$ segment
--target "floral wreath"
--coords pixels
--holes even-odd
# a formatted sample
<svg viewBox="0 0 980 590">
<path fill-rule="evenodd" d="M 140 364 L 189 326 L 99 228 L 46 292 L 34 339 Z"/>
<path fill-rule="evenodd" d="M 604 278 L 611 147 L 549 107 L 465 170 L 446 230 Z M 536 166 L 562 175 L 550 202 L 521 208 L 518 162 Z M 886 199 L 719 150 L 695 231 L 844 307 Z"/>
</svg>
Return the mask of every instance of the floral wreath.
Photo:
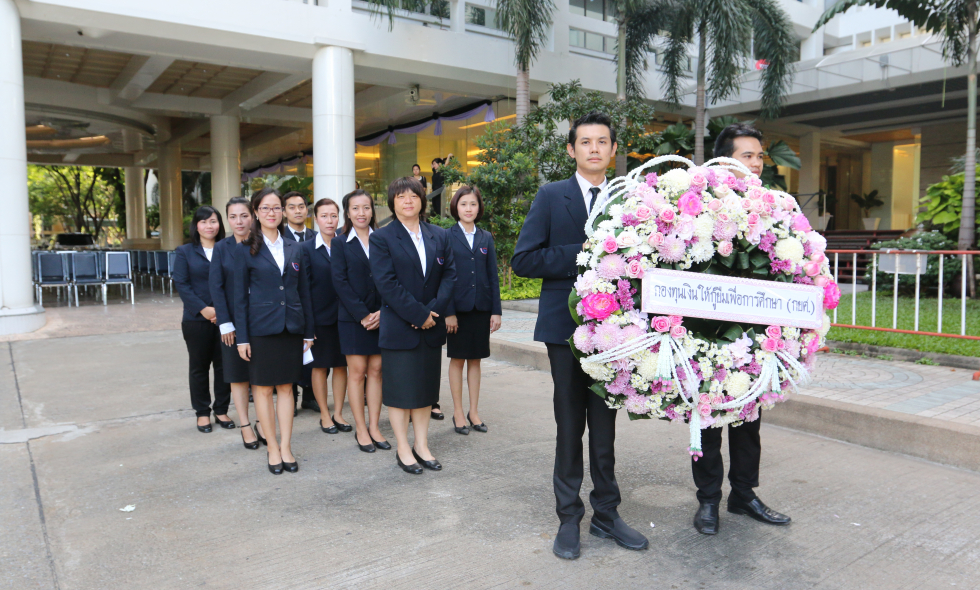
<svg viewBox="0 0 980 590">
<path fill-rule="evenodd" d="M 652 316 L 641 311 L 641 280 L 647 270 L 658 268 L 793 283 L 823 287 L 823 310 L 836 308 L 841 294 L 829 271 L 825 238 L 813 230 L 792 195 L 762 187 L 761 180 L 735 159 L 717 158 L 700 167 L 679 156 L 662 156 L 609 183 L 599 196 L 586 225 L 588 241 L 578 257 L 579 275 L 568 304 L 578 325 L 569 342 L 583 369 L 595 382 L 592 388 L 611 408 L 626 409 L 631 419 L 654 418 L 689 423 L 691 431 L 690 453 L 696 461 L 701 453 L 701 429 L 758 420 L 760 410 L 785 399 L 787 390 L 806 383 L 831 323 L 825 312 L 819 330 L 772 325 L 741 325 L 731 322 L 679 316 Z M 643 170 L 670 161 L 686 164 L 688 168 L 675 168 L 660 176 Z"/>
</svg>

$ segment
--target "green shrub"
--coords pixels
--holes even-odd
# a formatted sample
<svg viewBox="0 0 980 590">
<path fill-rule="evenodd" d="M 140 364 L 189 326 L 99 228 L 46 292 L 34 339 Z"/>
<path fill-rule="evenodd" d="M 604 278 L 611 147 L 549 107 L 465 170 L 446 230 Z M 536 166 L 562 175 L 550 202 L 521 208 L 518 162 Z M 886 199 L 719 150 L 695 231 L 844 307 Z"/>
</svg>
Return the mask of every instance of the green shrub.
<svg viewBox="0 0 980 590">
<path fill-rule="evenodd" d="M 874 250 L 889 249 L 920 250 L 957 250 L 957 242 L 948 239 L 936 231 L 918 233 L 911 237 L 884 241 L 873 244 L 869 247 Z M 943 277 L 944 291 L 959 293 L 959 279 L 962 267 L 961 257 L 946 256 L 944 260 Z M 920 289 L 938 289 L 938 255 L 924 256 L 925 271 L 920 278 Z M 878 270 L 877 275 L 877 288 L 886 291 L 892 291 L 895 275 Z M 915 285 L 915 274 L 901 274 L 899 278 L 899 292 L 913 293 Z M 870 264 L 865 278 L 870 282 L 871 269 Z"/>
<path fill-rule="evenodd" d="M 542 280 L 526 278 L 511 274 L 511 285 L 508 289 L 505 279 L 505 272 L 501 272 L 501 300 L 510 300 L 532 299 L 540 297 Z"/>
<path fill-rule="evenodd" d="M 937 229 L 954 242 L 958 241 L 959 228 L 961 223 L 962 202 L 964 186 L 964 173 L 943 176 L 942 181 L 928 187 L 926 196 L 919 203 L 926 206 L 926 210 L 918 215 L 916 221 L 927 224 L 927 227 Z M 980 187 L 980 167 L 978 165 L 977 186 Z M 977 212 L 978 229 L 980 229 L 980 208 Z"/>
</svg>

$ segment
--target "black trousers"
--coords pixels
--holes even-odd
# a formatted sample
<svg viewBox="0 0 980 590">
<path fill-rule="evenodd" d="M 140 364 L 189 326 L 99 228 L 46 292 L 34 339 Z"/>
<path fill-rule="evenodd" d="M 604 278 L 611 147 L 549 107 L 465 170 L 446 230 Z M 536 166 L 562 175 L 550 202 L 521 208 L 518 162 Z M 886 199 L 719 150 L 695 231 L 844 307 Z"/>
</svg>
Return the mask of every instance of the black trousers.
<svg viewBox="0 0 980 590">
<path fill-rule="evenodd" d="M 592 381 L 582 370 L 567 344 L 548 344 L 547 346 L 554 386 L 554 411 L 557 428 L 556 454 L 553 481 L 556 500 L 556 510 L 561 523 L 580 523 L 586 511 L 580 493 L 584 473 L 583 446 L 582 438 L 588 424 L 590 471 L 593 484 L 590 500 L 596 519 L 609 522 L 619 517 L 617 509 L 621 501 L 620 491 L 614 475 L 615 461 L 614 447 L 616 410 L 608 408 L 603 399 L 590 390 Z"/>
<path fill-rule="evenodd" d="M 760 435 L 761 415 L 759 419 L 736 427 L 727 427 L 730 457 L 729 479 L 733 493 L 751 501 L 755 496 L 753 489 L 759 485 L 759 470 L 761 455 L 761 442 Z M 710 428 L 702 430 L 702 448 L 703 456 L 697 461 L 692 461 L 693 479 L 698 489 L 697 497 L 700 502 L 719 504 L 721 499 L 724 474 L 724 465 L 721 452 L 722 436 L 722 428 Z"/>
<path fill-rule="evenodd" d="M 220 329 L 210 322 L 200 321 L 184 321 L 181 326 L 183 335 L 189 356 L 189 385 L 192 406 L 198 417 L 209 416 L 212 412 L 216 415 L 223 415 L 227 413 L 230 402 L 230 385 L 223 380 Z M 214 402 L 212 407 L 211 394 L 208 383 L 209 371 L 212 366 L 214 370 Z"/>
</svg>

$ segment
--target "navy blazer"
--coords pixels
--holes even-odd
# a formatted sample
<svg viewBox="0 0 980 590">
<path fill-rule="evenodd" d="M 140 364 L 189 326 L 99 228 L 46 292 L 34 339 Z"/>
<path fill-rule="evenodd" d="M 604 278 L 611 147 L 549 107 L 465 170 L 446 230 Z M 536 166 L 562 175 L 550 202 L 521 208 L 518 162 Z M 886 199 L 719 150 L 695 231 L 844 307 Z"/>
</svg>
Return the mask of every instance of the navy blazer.
<svg viewBox="0 0 980 590">
<path fill-rule="evenodd" d="M 331 258 L 326 247 L 317 249 L 315 237 L 299 244 L 304 258 L 304 266 L 306 270 L 310 287 L 312 306 L 315 325 L 334 325 L 338 320 L 338 297 L 333 285 Z"/>
<path fill-rule="evenodd" d="M 493 235 L 482 229 L 476 228 L 472 250 L 461 227 L 458 223 L 448 229 L 457 275 L 454 297 L 447 314 L 454 315 L 458 312 L 466 312 L 474 310 L 489 311 L 494 315 L 502 315 L 497 263 Z"/>
<path fill-rule="evenodd" d="M 233 235 L 216 243 L 212 255 L 212 263 L 210 267 L 209 285 L 211 297 L 217 316 L 217 324 L 234 323 L 234 252 L 238 242 Z"/>
<path fill-rule="evenodd" d="M 257 239 L 263 240 L 258 254 L 253 256 L 248 245 L 241 243 L 234 248 L 235 270 L 235 296 L 236 340 L 239 345 L 249 343 L 249 334 L 259 336 L 277 335 L 285 330 L 293 334 L 301 334 L 308 340 L 314 339 L 314 325 L 308 278 L 299 244 L 283 239 L 285 268 L 282 274 L 271 252 L 260 234 Z"/>
<path fill-rule="evenodd" d="M 293 242 L 297 242 L 290 228 L 286 222 L 280 227 L 280 232 L 284 239 Z M 315 239 L 316 231 L 307 227 L 304 234 L 304 242 Z"/>
<path fill-rule="evenodd" d="M 358 322 L 381 308 L 381 298 L 376 287 L 370 263 L 357 237 L 347 243 L 348 234 L 339 234 L 332 240 L 331 255 L 331 264 L 333 276 L 333 284 L 339 300 L 338 313 L 338 321 Z"/>
<path fill-rule="evenodd" d="M 209 284 L 210 264 L 202 246 L 189 243 L 178 247 L 175 251 L 175 257 L 173 273 L 173 282 L 183 303 L 183 312 L 182 321 L 211 321 L 203 317 L 200 312 L 207 307 L 213 307 Z"/>
<path fill-rule="evenodd" d="M 449 244 L 449 233 L 438 227 L 420 221 L 426 257 L 426 267 L 424 276 L 418 253 L 407 230 L 397 219 L 393 218 L 391 222 L 370 236 L 371 264 L 376 284 L 382 299 L 379 345 L 382 349 L 400 350 L 415 349 L 423 335 L 430 346 L 442 346 L 446 341 L 445 318 L 452 302 L 456 273 L 452 248 Z M 420 328 L 429 317 L 430 311 L 435 311 L 439 316 L 434 327 L 424 330 Z"/>
<path fill-rule="evenodd" d="M 576 258 L 586 240 L 585 227 L 588 215 L 580 186 L 574 176 L 570 179 L 547 184 L 539 189 L 521 230 L 511 262 L 512 269 L 518 276 L 543 279 L 534 339 L 545 343 L 566 344 L 577 326 L 568 308 L 568 300 L 577 276 Z"/>
</svg>

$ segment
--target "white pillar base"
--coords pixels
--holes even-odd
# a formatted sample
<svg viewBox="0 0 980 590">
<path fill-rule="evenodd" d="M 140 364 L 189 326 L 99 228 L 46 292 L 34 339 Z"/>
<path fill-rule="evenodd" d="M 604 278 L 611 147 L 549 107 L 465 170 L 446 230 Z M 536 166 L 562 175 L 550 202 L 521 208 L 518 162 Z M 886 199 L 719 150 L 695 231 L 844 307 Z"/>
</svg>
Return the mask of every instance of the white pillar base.
<svg viewBox="0 0 980 590">
<path fill-rule="evenodd" d="M 0 309 L 0 336 L 33 332 L 43 327 L 46 323 L 46 315 L 44 309 L 39 305 L 36 304 L 28 308 L 12 309 Z"/>
</svg>

